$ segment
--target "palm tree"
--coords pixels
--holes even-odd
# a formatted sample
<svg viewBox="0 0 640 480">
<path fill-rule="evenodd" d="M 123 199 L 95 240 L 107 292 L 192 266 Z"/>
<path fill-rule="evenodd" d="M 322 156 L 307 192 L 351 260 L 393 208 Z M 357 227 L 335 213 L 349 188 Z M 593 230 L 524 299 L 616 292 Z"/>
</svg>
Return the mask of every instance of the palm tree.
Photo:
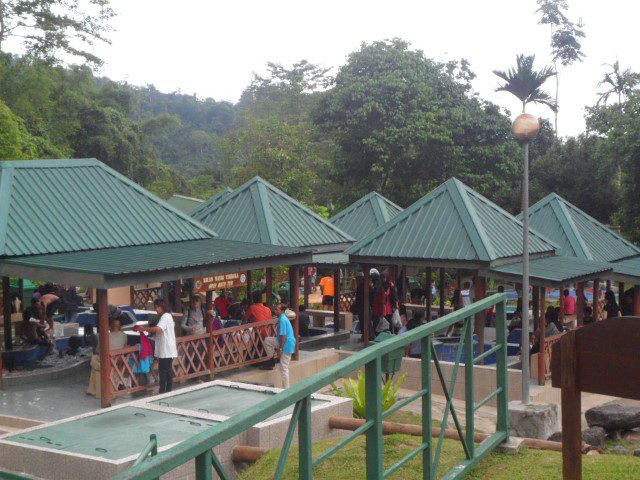
<svg viewBox="0 0 640 480">
<path fill-rule="evenodd" d="M 626 69 L 622 71 L 620 69 L 619 61 L 617 61 L 613 64 L 607 64 L 607 66 L 611 67 L 612 71 L 605 74 L 603 80 L 598 83 L 598 87 L 604 85 L 610 87 L 606 91 L 599 93 L 600 98 L 597 103 L 602 102 L 606 104 L 610 96 L 617 93 L 618 99 L 618 104 L 621 104 L 623 96 L 627 97 L 635 91 L 640 83 L 640 74 L 634 72 L 629 69 Z"/>
<path fill-rule="evenodd" d="M 539 71 L 534 70 L 533 66 L 535 55 L 527 56 L 521 54 L 517 56 L 517 62 L 516 67 L 505 71 L 494 70 L 493 73 L 505 81 L 504 85 L 499 86 L 495 91 L 505 91 L 510 93 L 517 97 L 522 103 L 524 114 L 527 103 L 538 103 L 546 105 L 554 112 L 558 110 L 558 105 L 548 93 L 542 90 L 542 86 L 548 79 L 557 73 L 550 67 L 545 67 Z"/>
</svg>

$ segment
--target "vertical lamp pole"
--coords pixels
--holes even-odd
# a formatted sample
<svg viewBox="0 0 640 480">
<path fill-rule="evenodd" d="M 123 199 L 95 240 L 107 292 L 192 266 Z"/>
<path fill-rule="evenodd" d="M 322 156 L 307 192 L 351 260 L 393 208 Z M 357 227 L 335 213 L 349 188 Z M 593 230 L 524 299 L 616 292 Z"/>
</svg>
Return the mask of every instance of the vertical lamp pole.
<svg viewBox="0 0 640 480">
<path fill-rule="evenodd" d="M 523 229 L 523 266 L 522 289 L 522 327 L 521 350 L 522 376 L 522 404 L 530 404 L 530 398 L 529 379 L 530 375 L 529 344 L 529 289 L 529 144 L 537 135 L 540 127 L 537 118 L 529 114 L 523 113 L 516 118 L 513 124 L 513 133 L 515 137 L 523 146 L 524 151 L 523 168 L 522 197 Z"/>
</svg>

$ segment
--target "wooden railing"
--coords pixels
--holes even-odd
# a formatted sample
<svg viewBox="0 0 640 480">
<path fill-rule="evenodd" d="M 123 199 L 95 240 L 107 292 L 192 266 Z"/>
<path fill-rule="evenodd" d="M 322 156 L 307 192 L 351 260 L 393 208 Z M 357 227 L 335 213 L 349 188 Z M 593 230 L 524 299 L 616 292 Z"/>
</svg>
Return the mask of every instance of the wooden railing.
<svg viewBox="0 0 640 480">
<path fill-rule="evenodd" d="M 161 296 L 160 293 L 163 287 L 151 287 L 147 288 L 135 289 L 134 288 L 132 297 L 133 301 L 133 308 L 142 309 L 146 309 L 147 302 L 152 302 Z"/>
<path fill-rule="evenodd" d="M 355 301 L 356 297 L 356 291 L 346 291 L 340 293 L 339 300 L 339 305 L 340 311 L 345 312 L 351 312 L 351 307 Z"/>
<path fill-rule="evenodd" d="M 221 329 L 208 333 L 180 337 L 176 339 L 178 355 L 173 364 L 174 381 L 179 382 L 208 375 L 212 378 L 214 373 L 237 368 L 269 360 L 265 343 L 266 337 L 277 337 L 277 318 L 258 323 L 254 323 Z M 135 371 L 139 364 L 138 346 L 133 346 L 110 352 L 111 374 L 111 388 L 112 396 L 119 396 L 147 389 L 158 385 L 157 362 L 153 364 L 148 375 L 136 374 Z M 208 356 L 212 349 L 213 357 Z"/>
<path fill-rule="evenodd" d="M 553 345 L 561 340 L 565 333 L 561 333 L 559 334 L 544 338 L 543 345 L 541 345 L 540 354 L 543 355 L 544 360 L 538 369 L 538 381 L 540 385 L 544 385 L 546 382 L 546 380 L 551 378 L 551 371 L 550 364 L 551 366 L 552 353 Z"/>
</svg>

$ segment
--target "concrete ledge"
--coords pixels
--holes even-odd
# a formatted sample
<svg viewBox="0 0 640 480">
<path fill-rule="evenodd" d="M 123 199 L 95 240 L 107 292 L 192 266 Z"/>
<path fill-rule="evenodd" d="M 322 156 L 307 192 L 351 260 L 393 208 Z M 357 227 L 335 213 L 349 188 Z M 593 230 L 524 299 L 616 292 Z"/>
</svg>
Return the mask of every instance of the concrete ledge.
<svg viewBox="0 0 640 480">
<path fill-rule="evenodd" d="M 498 451 L 509 454 L 517 454 L 523 445 L 524 439 L 519 437 L 510 437 L 508 442 L 500 444 L 498 447 Z"/>
<path fill-rule="evenodd" d="M 46 382 L 62 378 L 83 374 L 88 376 L 89 372 L 90 357 L 84 357 L 76 363 L 59 367 L 44 368 L 31 371 L 12 374 L 4 374 L 2 377 L 2 385 L 4 388 L 8 387 Z"/>
</svg>

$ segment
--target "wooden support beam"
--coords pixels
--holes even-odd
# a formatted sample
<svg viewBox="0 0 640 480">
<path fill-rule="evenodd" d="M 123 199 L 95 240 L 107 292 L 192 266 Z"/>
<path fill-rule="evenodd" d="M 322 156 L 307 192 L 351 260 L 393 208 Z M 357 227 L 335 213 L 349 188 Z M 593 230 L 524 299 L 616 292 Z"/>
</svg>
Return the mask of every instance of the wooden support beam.
<svg viewBox="0 0 640 480">
<path fill-rule="evenodd" d="M 439 317 L 443 317 L 445 314 L 445 289 L 446 285 L 445 278 L 446 273 L 445 268 L 441 267 L 439 270 Z"/>
<path fill-rule="evenodd" d="M 135 303 L 135 288 L 134 286 L 130 286 L 129 295 L 130 293 L 130 302 L 129 304 L 131 308 L 136 308 Z"/>
<path fill-rule="evenodd" d="M 540 307 L 540 302 L 539 287 L 533 287 L 532 301 L 532 305 L 534 325 L 534 331 L 540 329 L 545 327 L 541 322 Z"/>
<path fill-rule="evenodd" d="M 340 305 L 341 283 L 341 275 L 340 268 L 336 268 L 334 271 L 334 296 L 333 313 L 334 329 L 334 333 L 339 333 L 340 315 Z"/>
<path fill-rule="evenodd" d="M 623 299 L 625 291 L 625 286 L 624 282 L 617 282 L 618 290 L 618 302 L 621 307 L 623 303 Z"/>
<path fill-rule="evenodd" d="M 182 312 L 182 299 L 181 295 L 182 283 L 180 280 L 173 280 L 173 304 L 176 312 Z"/>
<path fill-rule="evenodd" d="M 311 276 L 309 275 L 309 271 L 310 267 L 306 264 L 303 268 L 303 285 L 304 291 L 303 296 L 304 300 L 303 301 L 305 308 L 309 308 L 309 300 Z"/>
<path fill-rule="evenodd" d="M 2 293 L 3 303 L 2 307 L 3 317 L 3 322 L 4 344 L 5 350 L 12 350 L 13 346 L 12 337 L 11 308 L 10 279 L 10 277 L 2 277 Z"/>
<path fill-rule="evenodd" d="M 162 294 L 162 299 L 169 305 L 170 300 L 169 289 L 169 282 L 162 282 L 161 286 Z"/>
<path fill-rule="evenodd" d="M 24 281 L 21 277 L 18 280 L 18 296 L 20 300 L 20 312 L 23 312 L 25 307 L 24 303 Z"/>
<path fill-rule="evenodd" d="M 266 280 L 265 278 L 266 290 L 266 303 L 269 308 L 273 309 L 273 267 L 268 267 L 265 272 Z"/>
<path fill-rule="evenodd" d="M 475 315 L 474 322 L 474 330 L 478 337 L 478 342 L 477 355 L 484 353 L 484 333 L 486 321 L 486 311 L 481 311 Z M 486 298 L 486 277 L 480 276 L 478 270 L 474 274 L 474 302 Z"/>
<path fill-rule="evenodd" d="M 633 306 L 634 316 L 640 316 L 640 285 L 634 285 L 633 292 Z"/>
<path fill-rule="evenodd" d="M 364 275 L 363 286 L 363 318 L 360 319 L 364 345 L 365 347 L 369 346 L 371 333 L 371 320 L 370 297 L 370 284 L 369 265 L 362 265 Z"/>
<path fill-rule="evenodd" d="M 462 289 L 462 271 L 461 269 L 457 269 L 456 282 L 456 288 L 461 291 Z"/>
<path fill-rule="evenodd" d="M 580 281 L 577 285 L 576 292 L 577 297 L 576 308 L 577 325 L 579 326 L 583 325 L 584 319 L 585 298 L 584 293 L 584 283 Z"/>
<path fill-rule="evenodd" d="M 545 345 L 546 339 L 546 288 L 540 286 L 539 291 L 540 319 L 540 323 L 541 327 L 539 339 L 538 368 L 538 381 L 539 385 L 544 385 L 546 382 L 546 357 L 545 359 L 546 351 Z"/>
<path fill-rule="evenodd" d="M 581 453 L 582 447 L 581 424 L 581 395 L 579 386 L 577 382 L 577 372 L 578 368 L 575 347 L 575 332 L 571 332 L 561 337 L 561 386 L 563 458 L 563 480 L 582 480 L 582 462 Z"/>
<path fill-rule="evenodd" d="M 246 276 L 247 284 L 246 290 L 247 300 L 248 298 L 250 302 L 253 302 L 252 295 L 252 283 L 253 285 L 252 276 L 252 272 L 253 271 L 249 270 L 246 272 Z"/>
<path fill-rule="evenodd" d="M 297 360 L 299 357 L 299 345 L 300 341 L 299 328 L 299 288 L 300 278 L 299 274 L 300 270 L 299 266 L 294 265 L 289 267 L 290 277 L 290 293 L 291 307 L 295 314 L 294 328 L 294 332 L 296 340 L 296 349 L 293 358 Z"/>
<path fill-rule="evenodd" d="M 558 316 L 560 325 L 564 325 L 564 287 L 560 287 L 559 290 L 559 314 Z"/>
<path fill-rule="evenodd" d="M 432 267 L 426 267 L 425 278 L 425 321 L 430 323 L 431 319 L 431 306 L 433 302 L 432 295 L 432 284 L 433 280 L 432 275 Z"/>
<path fill-rule="evenodd" d="M 110 357 L 109 334 L 108 305 L 108 297 L 106 289 L 96 289 L 96 297 L 99 335 L 100 363 L 101 397 L 101 405 L 103 408 L 111 406 L 111 378 Z"/>
<path fill-rule="evenodd" d="M 598 320 L 599 311 L 600 287 L 600 283 L 599 279 L 597 279 L 593 281 L 593 315 L 594 319 Z"/>
</svg>

